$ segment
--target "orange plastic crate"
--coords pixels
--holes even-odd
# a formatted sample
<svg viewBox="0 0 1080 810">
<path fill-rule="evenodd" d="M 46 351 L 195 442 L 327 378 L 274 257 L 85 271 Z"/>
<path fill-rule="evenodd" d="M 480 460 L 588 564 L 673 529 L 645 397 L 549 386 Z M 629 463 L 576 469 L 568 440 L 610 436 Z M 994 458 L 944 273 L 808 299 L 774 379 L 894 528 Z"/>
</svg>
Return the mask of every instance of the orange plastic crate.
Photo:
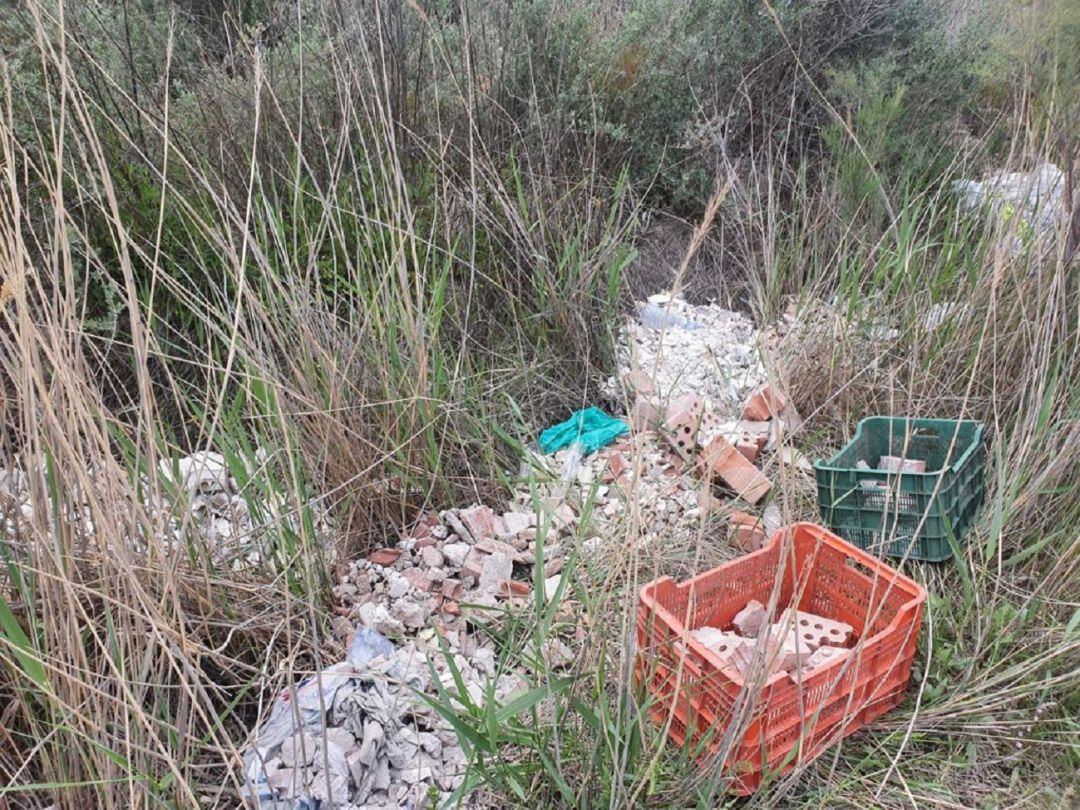
<svg viewBox="0 0 1080 810">
<path fill-rule="evenodd" d="M 908 683 L 926 596 L 925 589 L 878 559 L 815 524 L 799 523 L 778 531 L 764 548 L 678 584 L 666 576 L 641 588 L 637 621 L 637 679 L 650 696 L 648 709 L 656 723 L 667 727 L 671 737 L 701 758 L 722 758 L 723 775 L 731 792 L 744 795 L 754 792 L 764 780 L 811 760 L 830 746 L 900 703 Z M 690 636 L 690 631 L 707 625 L 731 630 L 734 617 L 751 599 L 776 606 L 776 617 L 787 606 L 851 624 L 859 638 L 849 654 L 799 679 L 783 671 L 764 679 L 732 669 Z"/>
</svg>

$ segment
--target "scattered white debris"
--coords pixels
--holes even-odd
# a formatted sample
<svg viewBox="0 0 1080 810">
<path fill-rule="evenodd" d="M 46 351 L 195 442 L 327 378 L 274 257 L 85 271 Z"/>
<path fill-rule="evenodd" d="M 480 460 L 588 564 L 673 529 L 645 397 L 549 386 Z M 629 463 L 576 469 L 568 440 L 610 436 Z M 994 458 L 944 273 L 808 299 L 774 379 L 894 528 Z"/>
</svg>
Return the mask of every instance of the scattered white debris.
<svg viewBox="0 0 1080 810">
<path fill-rule="evenodd" d="M 1016 222 L 1016 232 L 1011 236 L 1009 247 L 1013 253 L 1020 253 L 1032 245 L 1038 247 L 1050 241 L 1059 226 L 1065 204 L 1064 197 L 1065 175 L 1055 164 L 1044 162 L 1030 172 L 999 172 L 989 175 L 980 181 L 968 180 L 957 181 L 955 187 L 961 198 L 961 207 L 969 213 L 987 210 L 991 217 L 1007 226 Z"/>
<path fill-rule="evenodd" d="M 694 306 L 677 297 L 657 295 L 641 306 L 642 317 L 627 319 L 618 349 L 619 376 L 631 373 L 654 382 L 654 394 L 662 403 L 678 395 L 694 394 L 709 401 L 719 413 L 735 415 L 746 393 L 761 384 L 765 378 L 765 371 L 757 351 L 756 331 L 751 320 L 743 314 L 727 310 L 715 305 Z M 608 394 L 621 399 L 618 379 L 612 378 L 607 385 Z M 650 325 L 660 323 L 660 328 Z"/>
</svg>

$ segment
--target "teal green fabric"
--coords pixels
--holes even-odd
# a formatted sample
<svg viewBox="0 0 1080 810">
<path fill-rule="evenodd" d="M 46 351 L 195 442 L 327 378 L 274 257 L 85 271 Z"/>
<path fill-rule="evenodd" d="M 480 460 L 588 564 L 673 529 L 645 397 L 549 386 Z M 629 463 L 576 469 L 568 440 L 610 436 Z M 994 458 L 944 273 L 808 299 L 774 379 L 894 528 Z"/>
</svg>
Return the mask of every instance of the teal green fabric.
<svg viewBox="0 0 1080 810">
<path fill-rule="evenodd" d="M 605 413 L 597 407 L 590 407 L 576 412 L 567 420 L 543 431 L 539 437 L 540 448 L 545 453 L 553 453 L 574 443 L 580 444 L 586 456 L 610 443 L 630 429 L 626 423 Z"/>
</svg>

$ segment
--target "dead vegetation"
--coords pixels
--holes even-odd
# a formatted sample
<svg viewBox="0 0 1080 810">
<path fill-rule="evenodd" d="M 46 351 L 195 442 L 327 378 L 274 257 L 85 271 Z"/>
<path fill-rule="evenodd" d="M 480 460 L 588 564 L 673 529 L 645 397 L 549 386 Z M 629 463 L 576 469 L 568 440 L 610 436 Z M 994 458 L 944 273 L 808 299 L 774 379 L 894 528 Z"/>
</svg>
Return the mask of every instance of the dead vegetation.
<svg viewBox="0 0 1080 810">
<path fill-rule="evenodd" d="M 570 110 L 543 114 L 564 91 L 559 68 L 576 62 L 577 42 L 500 63 L 498 47 L 536 22 L 469 2 L 462 13 L 376 2 L 374 20 L 321 3 L 301 4 L 255 32 L 228 18 L 211 71 L 184 72 L 186 18 L 135 14 L 127 3 L 92 3 L 96 27 L 67 4 L 33 0 L 4 35 L 16 48 L 4 65 L 0 194 L 0 475 L 6 476 L 0 507 L 0 800 L 19 807 L 235 806 L 243 792 L 242 748 L 277 691 L 343 656 L 331 622 L 338 563 L 395 540 L 423 509 L 501 500 L 511 489 L 522 449 L 541 427 L 596 399 L 611 363 L 622 278 L 645 209 L 693 200 L 690 165 L 733 184 L 690 277 L 696 291 L 734 243 L 746 298 L 760 326 L 782 324 L 766 363 L 806 420 L 793 444 L 810 459 L 831 454 L 867 413 L 943 414 L 983 420 L 992 435 L 987 506 L 952 566 L 905 565 L 931 592 L 912 693 L 898 711 L 754 797 L 759 806 L 1066 805 L 1075 802 L 1080 671 L 1080 498 L 1074 477 L 1080 452 L 1078 276 L 1068 237 L 1050 255 L 1013 254 L 995 231 L 958 216 L 943 180 L 978 171 L 986 152 L 960 155 L 923 193 L 883 182 L 862 195 L 855 166 L 892 159 L 860 140 L 830 166 L 804 174 L 799 137 L 776 124 L 825 77 L 823 50 L 795 45 L 769 83 L 799 90 L 771 93 L 766 118 L 755 118 L 759 71 L 747 67 L 736 86 L 730 130 L 670 164 L 633 149 L 634 102 L 666 95 L 644 79 L 669 74 L 657 49 L 615 44 L 622 83 L 583 91 Z M 715 777 L 663 742 L 635 705 L 630 645 L 636 589 L 662 571 L 682 575 L 727 557 L 707 520 L 675 546 L 641 545 L 641 512 L 633 508 L 573 585 L 584 632 L 571 680 L 538 675 L 550 698 L 526 724 L 468 715 L 479 736 L 471 761 L 480 799 L 500 806 L 712 806 L 723 800 Z M 201 448 L 221 451 L 259 527 L 262 563 L 234 571 L 209 553 L 190 515 L 175 515 L 168 460 Z M 1019 171 L 1041 156 L 1078 170 L 1069 85 L 1047 88 L 1033 67 L 996 109 L 1010 147 L 994 155 Z M 816 517 L 806 480 L 789 466 L 768 469 L 784 521 Z M 497 646 L 508 664 L 521 659 L 533 622 L 504 627 Z M 584 126 L 615 87 L 630 100 L 600 126 Z M 1028 35 L 1039 12 L 1067 14 L 1068 4 L 1037 3 L 1015 30 Z M 566 37 L 585 9 L 536 29 Z M 274 48 L 300 29 L 303 46 Z M 417 50 L 392 50 L 395 32 Z M 674 146 L 650 131 L 657 154 Z M 319 520 L 332 514 L 330 542 Z"/>
</svg>

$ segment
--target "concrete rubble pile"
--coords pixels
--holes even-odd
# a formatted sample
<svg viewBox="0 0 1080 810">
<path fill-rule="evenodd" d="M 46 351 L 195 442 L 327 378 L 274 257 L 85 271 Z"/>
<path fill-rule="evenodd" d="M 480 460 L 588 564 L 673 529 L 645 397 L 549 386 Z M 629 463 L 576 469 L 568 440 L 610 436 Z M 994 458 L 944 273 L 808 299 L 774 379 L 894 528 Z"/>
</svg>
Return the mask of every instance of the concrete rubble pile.
<svg viewBox="0 0 1080 810">
<path fill-rule="evenodd" d="M 731 629 L 725 630 L 718 627 L 704 626 L 691 632 L 691 637 L 715 655 L 723 666 L 733 668 L 743 677 L 762 672 L 767 678 L 784 671 L 793 679 L 810 676 L 820 669 L 847 658 L 856 639 L 854 629 L 851 625 L 814 614 L 787 608 L 771 623 L 766 606 L 752 599 L 734 618 Z"/>
<path fill-rule="evenodd" d="M 396 646 L 373 631 L 359 630 L 346 661 L 327 668 L 279 695 L 269 718 L 244 756 L 249 804 L 262 810 L 332 808 L 347 810 L 427 806 L 433 795 L 445 800 L 463 782 L 466 759 L 452 728 L 425 704 L 415 699 L 414 690 L 427 691 L 430 687 L 426 657 L 412 644 Z"/>
<path fill-rule="evenodd" d="M 639 316 L 626 321 L 617 352 L 619 375 L 636 374 L 652 381 L 655 396 L 661 403 L 680 395 L 694 395 L 703 400 L 710 400 L 721 412 L 734 411 L 746 393 L 760 385 L 765 379 L 765 370 L 757 351 L 757 337 L 753 323 L 746 315 L 713 305 L 690 305 L 680 297 L 658 293 L 639 305 Z M 607 382 L 607 393 L 616 399 L 620 396 L 619 379 L 614 377 Z"/>
<path fill-rule="evenodd" d="M 997 172 L 988 175 L 981 180 L 960 180 L 953 185 L 960 196 L 962 210 L 970 214 L 986 211 L 992 219 L 1010 229 L 1006 246 L 1015 255 L 1031 247 L 1042 249 L 1053 244 L 1053 236 L 1063 225 L 1063 215 L 1067 209 L 1068 202 L 1065 198 L 1066 180 L 1064 172 L 1052 163 L 1044 162 L 1029 172 Z"/>
<path fill-rule="evenodd" d="M 308 697 L 310 710 L 297 725 L 285 699 L 260 730 L 246 756 L 249 779 L 263 807 L 288 808 L 331 807 L 354 808 L 425 807 L 433 795 L 441 803 L 460 785 L 465 759 L 452 728 L 420 700 L 415 692 L 439 693 L 427 670 L 429 660 L 444 690 L 481 707 L 490 696 L 503 705 L 526 687 L 528 671 L 499 672 L 494 645 L 474 625 L 491 619 L 493 608 L 524 608 L 532 598 L 537 552 L 538 515 L 514 510 L 499 514 L 482 504 L 423 516 L 396 546 L 378 549 L 366 558 L 347 563 L 333 592 L 338 600 L 338 636 L 353 649 L 376 640 L 378 656 L 369 660 L 359 655 L 327 668 L 298 687 L 298 693 L 320 681 L 323 685 L 322 705 L 330 708 L 320 713 L 317 692 Z M 567 504 L 552 504 L 549 513 L 543 513 L 545 591 L 555 597 L 565 557 L 558 538 L 577 519 Z M 552 637 L 538 653 L 551 670 L 572 665 L 575 655 L 564 641 Z M 467 696 L 459 695 L 454 671 L 464 684 Z M 453 659 L 452 670 L 440 644 Z"/>
<path fill-rule="evenodd" d="M 262 498 L 256 504 L 256 514 L 252 514 L 249 497 L 229 470 L 224 455 L 211 451 L 197 451 L 187 456 L 160 460 L 160 479 L 166 490 L 160 500 L 148 495 L 145 502 L 167 528 L 160 539 L 167 547 L 186 548 L 185 542 L 193 535 L 209 555 L 215 565 L 236 570 L 257 567 L 267 562 L 268 538 L 276 534 L 281 523 L 299 530 L 299 521 L 293 514 L 293 507 L 283 493 L 278 499 Z M 27 472 L 15 468 L 0 471 L 0 509 L 10 510 L 3 516 L 7 535 L 14 535 L 18 521 L 30 521 L 37 507 L 32 501 Z M 330 539 L 332 528 L 328 514 L 316 500 L 308 505 L 313 512 L 315 529 L 320 538 Z M 83 503 L 78 527 L 89 537 L 94 531 L 90 507 Z M 94 480 L 94 470 L 87 473 Z"/>
<path fill-rule="evenodd" d="M 162 477 L 175 491 L 166 494 L 170 501 L 160 507 L 169 517 L 176 537 L 181 538 L 190 530 L 196 532 L 210 553 L 214 564 L 238 570 L 257 567 L 268 562 L 268 540 L 276 535 L 279 525 L 286 524 L 298 532 L 300 520 L 294 515 L 294 506 L 282 492 L 276 497 L 261 497 L 256 501 L 242 491 L 238 481 L 232 474 L 223 455 L 212 451 L 198 451 L 177 459 L 163 459 L 159 465 Z M 317 499 L 307 505 L 313 514 L 315 530 L 319 538 L 329 540 L 333 528 L 328 515 Z M 261 465 L 268 460 L 260 449 L 253 463 Z M 257 475 L 257 470 L 247 469 L 247 475 Z"/>
<path fill-rule="evenodd" d="M 379 549 L 366 559 L 349 562 L 335 590 L 346 627 L 357 624 L 394 637 L 416 633 L 429 642 L 436 634 L 431 622 L 454 650 L 466 643 L 468 611 L 479 620 L 485 609 L 501 606 L 522 607 L 530 600 L 537 554 L 538 517 L 535 512 L 513 511 L 498 514 L 487 506 L 475 505 L 468 508 L 448 510 L 438 515 L 428 514 L 415 524 L 410 534 L 395 547 Z M 543 573 L 553 593 L 565 561 L 564 547 L 559 543 L 560 531 L 571 528 L 577 517 L 567 503 L 551 504 L 551 514 L 544 516 Z"/>
</svg>

